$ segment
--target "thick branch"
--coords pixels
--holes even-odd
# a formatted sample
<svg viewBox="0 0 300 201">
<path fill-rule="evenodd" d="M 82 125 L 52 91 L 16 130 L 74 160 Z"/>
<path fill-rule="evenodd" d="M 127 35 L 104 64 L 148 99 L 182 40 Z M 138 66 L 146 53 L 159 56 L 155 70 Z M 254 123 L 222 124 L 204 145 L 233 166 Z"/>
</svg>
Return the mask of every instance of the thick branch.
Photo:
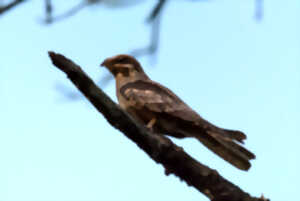
<svg viewBox="0 0 300 201">
<path fill-rule="evenodd" d="M 4 6 L 0 6 L 0 15 L 7 11 L 8 11 L 13 8 L 20 4 L 21 3 L 25 2 L 27 0 L 16 0 L 14 1 L 13 1 L 10 3 Z"/>
<path fill-rule="evenodd" d="M 183 180 L 189 185 L 194 187 L 198 190 L 206 195 L 210 200 L 217 201 L 262 201 L 266 199 L 262 198 L 252 198 L 249 194 L 244 192 L 238 187 L 226 180 L 215 171 L 200 163 L 183 151 L 183 149 L 173 144 L 171 140 L 163 136 L 152 133 L 143 126 L 137 123 L 124 111 L 117 105 L 83 72 L 81 68 L 70 60 L 59 54 L 53 52 L 49 52 L 49 55 L 54 65 L 61 70 L 66 73 L 68 77 L 76 86 L 90 101 L 98 111 L 102 113 L 109 123 L 116 128 L 133 141 L 151 157 L 155 161 L 163 165 L 167 174 L 173 173 Z"/>
</svg>

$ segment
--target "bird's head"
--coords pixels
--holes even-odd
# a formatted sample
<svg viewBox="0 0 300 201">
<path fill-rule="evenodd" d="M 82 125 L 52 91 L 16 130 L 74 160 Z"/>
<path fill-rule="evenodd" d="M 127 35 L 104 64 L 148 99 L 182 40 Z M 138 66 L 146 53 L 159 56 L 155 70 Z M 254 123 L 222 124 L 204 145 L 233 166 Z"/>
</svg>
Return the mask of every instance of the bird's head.
<svg viewBox="0 0 300 201">
<path fill-rule="evenodd" d="M 133 57 L 129 55 L 122 54 L 116 56 L 105 59 L 101 65 L 102 66 L 106 67 L 115 77 L 119 76 L 126 77 L 130 76 L 131 77 L 136 76 L 145 75 L 145 74 L 139 62 Z"/>
</svg>

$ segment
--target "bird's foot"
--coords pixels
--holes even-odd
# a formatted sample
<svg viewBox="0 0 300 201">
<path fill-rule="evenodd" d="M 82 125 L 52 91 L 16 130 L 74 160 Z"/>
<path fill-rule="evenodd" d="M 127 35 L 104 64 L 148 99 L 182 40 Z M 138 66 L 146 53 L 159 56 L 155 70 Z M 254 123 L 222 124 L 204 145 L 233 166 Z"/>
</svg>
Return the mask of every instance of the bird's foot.
<svg viewBox="0 0 300 201">
<path fill-rule="evenodd" d="M 148 123 L 146 126 L 150 131 L 153 131 L 153 127 L 156 122 L 157 119 L 156 118 L 152 118 Z"/>
</svg>

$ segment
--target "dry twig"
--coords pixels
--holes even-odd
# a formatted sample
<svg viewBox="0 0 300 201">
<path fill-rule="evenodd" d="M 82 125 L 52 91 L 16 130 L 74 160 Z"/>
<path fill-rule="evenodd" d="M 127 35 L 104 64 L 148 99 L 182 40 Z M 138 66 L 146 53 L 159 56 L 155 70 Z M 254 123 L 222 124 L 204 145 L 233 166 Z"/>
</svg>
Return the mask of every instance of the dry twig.
<svg viewBox="0 0 300 201">
<path fill-rule="evenodd" d="M 0 9 L 0 15 L 10 10 L 15 7 L 21 3 L 25 2 L 27 0 L 17 0 L 13 1 L 8 4 L 4 6 L 1 6 Z"/>
</svg>

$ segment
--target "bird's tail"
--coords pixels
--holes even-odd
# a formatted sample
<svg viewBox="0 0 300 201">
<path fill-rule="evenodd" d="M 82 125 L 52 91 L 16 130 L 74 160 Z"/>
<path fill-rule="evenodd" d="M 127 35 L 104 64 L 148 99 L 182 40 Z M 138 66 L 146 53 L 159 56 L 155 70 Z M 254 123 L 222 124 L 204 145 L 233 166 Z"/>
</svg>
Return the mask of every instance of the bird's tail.
<svg viewBox="0 0 300 201">
<path fill-rule="evenodd" d="M 242 170 L 248 170 L 251 166 L 249 160 L 254 159 L 255 155 L 242 146 L 238 143 L 236 141 L 243 143 L 243 140 L 247 137 L 242 132 L 238 131 L 227 130 L 225 129 L 217 128 L 215 129 L 211 129 L 205 132 L 205 133 L 194 135 L 199 141 L 212 151 L 231 164 L 236 167 Z"/>
</svg>

